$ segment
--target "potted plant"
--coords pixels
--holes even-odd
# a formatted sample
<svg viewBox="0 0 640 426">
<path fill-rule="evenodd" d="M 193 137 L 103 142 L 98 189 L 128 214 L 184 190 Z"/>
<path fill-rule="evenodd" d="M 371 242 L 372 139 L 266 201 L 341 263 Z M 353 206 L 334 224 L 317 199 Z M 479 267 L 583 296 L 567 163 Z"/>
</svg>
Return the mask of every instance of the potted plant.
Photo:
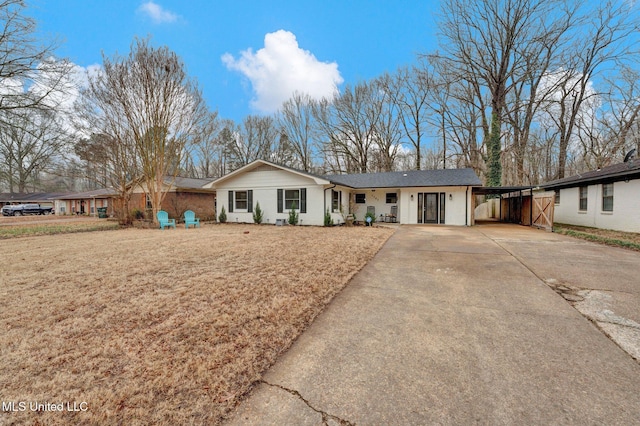
<svg viewBox="0 0 640 426">
<path fill-rule="evenodd" d="M 374 213 L 368 212 L 367 212 L 364 217 L 365 225 L 367 226 L 371 226 L 376 221 L 376 217 Z"/>
</svg>

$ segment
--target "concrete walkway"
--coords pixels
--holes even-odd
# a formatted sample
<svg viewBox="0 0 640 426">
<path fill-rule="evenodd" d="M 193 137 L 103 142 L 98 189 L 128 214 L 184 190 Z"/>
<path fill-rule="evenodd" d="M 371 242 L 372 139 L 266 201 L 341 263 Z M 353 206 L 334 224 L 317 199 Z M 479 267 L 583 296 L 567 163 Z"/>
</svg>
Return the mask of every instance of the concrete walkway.
<svg viewBox="0 0 640 426">
<path fill-rule="evenodd" d="M 399 228 L 377 255 L 336 298 L 278 362 L 237 409 L 228 424 L 292 425 L 363 424 L 640 424 L 640 364 L 604 333 L 600 323 L 586 318 L 563 297 L 593 290 L 602 293 L 611 316 L 637 323 L 638 307 L 640 254 L 601 246 L 529 228 L 505 225 L 467 228 L 403 226 Z"/>
</svg>

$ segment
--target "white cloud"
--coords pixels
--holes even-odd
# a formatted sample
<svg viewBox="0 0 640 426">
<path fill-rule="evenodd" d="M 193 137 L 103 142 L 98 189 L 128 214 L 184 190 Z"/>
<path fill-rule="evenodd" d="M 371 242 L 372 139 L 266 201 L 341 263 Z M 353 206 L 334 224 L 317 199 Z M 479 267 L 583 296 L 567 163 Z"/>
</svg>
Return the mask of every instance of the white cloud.
<svg viewBox="0 0 640 426">
<path fill-rule="evenodd" d="M 222 56 L 222 60 L 228 69 L 239 71 L 251 81 L 255 95 L 251 103 L 253 108 L 264 113 L 274 112 L 280 108 L 283 102 L 290 98 L 294 92 L 305 93 L 315 99 L 333 96 L 337 90 L 337 86 L 344 81 L 339 72 L 337 63 L 319 62 L 311 52 L 300 48 L 294 34 L 283 30 L 265 34 L 264 47 L 254 53 L 251 49 L 241 52 L 240 58 L 236 59 L 228 53 Z"/>
<path fill-rule="evenodd" d="M 168 23 L 172 23 L 178 20 L 178 15 L 163 8 L 163 7 L 152 1 L 147 1 L 141 5 L 138 9 L 139 12 L 149 17 L 153 22 L 157 24 Z"/>
</svg>

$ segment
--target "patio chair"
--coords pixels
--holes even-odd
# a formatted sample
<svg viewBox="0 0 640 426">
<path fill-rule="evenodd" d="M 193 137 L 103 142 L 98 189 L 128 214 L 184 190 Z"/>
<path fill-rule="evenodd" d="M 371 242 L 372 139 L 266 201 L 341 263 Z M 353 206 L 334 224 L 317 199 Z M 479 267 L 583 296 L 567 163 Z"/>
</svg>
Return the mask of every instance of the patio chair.
<svg viewBox="0 0 640 426">
<path fill-rule="evenodd" d="M 157 218 L 160 226 L 163 231 L 165 227 L 173 227 L 175 230 L 176 226 L 175 223 L 175 219 L 169 219 L 168 214 L 166 211 L 161 210 L 157 212 Z"/>
<path fill-rule="evenodd" d="M 189 229 L 189 225 L 194 225 L 194 227 L 199 227 L 200 225 L 200 219 L 195 217 L 195 213 L 190 210 L 188 210 L 184 212 L 185 229 Z"/>
<path fill-rule="evenodd" d="M 396 223 L 397 221 L 397 205 L 393 205 L 390 209 L 390 213 L 389 214 L 385 214 L 384 221 L 387 222 Z"/>
</svg>

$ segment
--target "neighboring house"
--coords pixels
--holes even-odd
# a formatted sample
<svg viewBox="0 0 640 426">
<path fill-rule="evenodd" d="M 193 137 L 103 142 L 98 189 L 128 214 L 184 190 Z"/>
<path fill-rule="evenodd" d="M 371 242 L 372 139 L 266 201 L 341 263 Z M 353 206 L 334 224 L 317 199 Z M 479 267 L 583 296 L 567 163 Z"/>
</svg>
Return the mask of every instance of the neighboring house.
<svg viewBox="0 0 640 426">
<path fill-rule="evenodd" d="M 181 218 L 186 210 L 191 210 L 195 212 L 197 217 L 203 220 L 211 220 L 215 218 L 216 192 L 204 187 L 212 183 L 213 179 L 200 179 L 179 177 L 173 178 L 169 176 L 164 178 L 164 190 L 167 192 L 161 206 L 163 210 L 168 212 L 170 218 Z M 134 189 L 130 204 L 131 209 L 138 209 L 142 211 L 152 209 L 150 200 L 145 191 L 144 186 L 140 186 Z"/>
<path fill-rule="evenodd" d="M 554 222 L 616 230 L 634 232 L 640 232 L 640 158 L 630 161 L 605 167 L 600 169 L 553 181 L 540 185 L 541 188 L 555 191 Z"/>
<path fill-rule="evenodd" d="M 373 212 L 377 220 L 383 220 L 395 210 L 395 222 L 405 224 L 432 223 L 467 226 L 471 223 L 472 187 L 482 185 L 473 169 L 454 169 L 320 176 L 261 160 L 257 160 L 218 179 L 205 187 L 215 189 L 218 197 L 217 216 L 225 208 L 228 222 L 253 222 L 253 211 L 258 202 L 264 213 L 263 223 L 274 223 L 278 220 L 286 221 L 290 210 L 295 205 L 299 215 L 299 224 L 323 226 L 325 213 L 329 211 L 334 223 L 343 223 L 348 214 L 352 213 L 357 221 L 363 221 L 367 212 Z"/>
<path fill-rule="evenodd" d="M 0 206 L 10 204 L 23 204 L 36 203 L 46 207 L 54 207 L 54 203 L 53 200 L 57 197 L 69 194 L 70 193 L 44 193 L 41 192 L 37 193 L 0 193 Z"/>
<path fill-rule="evenodd" d="M 113 210 L 114 206 L 113 198 L 117 195 L 115 191 L 111 189 L 99 189 L 97 190 L 65 194 L 53 197 L 55 213 L 61 215 L 67 215 L 72 214 L 97 216 L 97 208 L 107 208 L 107 213 L 110 217 L 114 214 Z"/>
</svg>

